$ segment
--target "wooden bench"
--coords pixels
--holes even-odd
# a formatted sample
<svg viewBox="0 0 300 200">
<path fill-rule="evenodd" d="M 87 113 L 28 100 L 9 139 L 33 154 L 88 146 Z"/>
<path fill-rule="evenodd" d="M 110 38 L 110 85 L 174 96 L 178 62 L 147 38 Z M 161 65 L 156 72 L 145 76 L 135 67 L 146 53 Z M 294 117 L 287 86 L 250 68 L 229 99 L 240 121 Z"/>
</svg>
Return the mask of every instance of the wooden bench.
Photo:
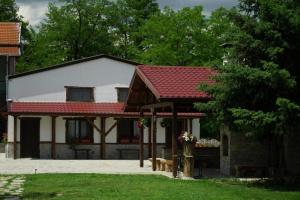
<svg viewBox="0 0 300 200">
<path fill-rule="evenodd" d="M 173 170 L 173 161 L 171 160 L 166 160 L 165 169 L 165 171 L 170 172 L 174 171 Z"/>
<path fill-rule="evenodd" d="M 172 160 L 168 160 L 161 158 L 156 158 L 156 169 L 162 171 L 169 171 L 171 170 L 172 172 L 172 162 L 173 164 Z M 149 158 L 149 161 L 152 162 L 152 158 Z"/>
<path fill-rule="evenodd" d="M 73 151 L 74 149 L 75 159 L 78 159 L 78 152 L 85 152 L 86 156 L 86 159 L 89 159 L 89 151 L 90 153 L 91 149 L 84 149 L 74 148 Z"/>
<path fill-rule="evenodd" d="M 137 158 L 139 158 L 139 149 L 117 149 L 117 150 L 119 153 L 119 159 L 123 159 L 123 153 L 127 153 L 125 152 L 129 153 L 127 152 L 131 153 L 132 153 L 132 152 L 137 154 Z"/>
<path fill-rule="evenodd" d="M 235 165 L 235 173 L 237 177 L 261 177 L 265 175 L 265 173 L 266 167 L 262 166 L 246 165 Z"/>
</svg>

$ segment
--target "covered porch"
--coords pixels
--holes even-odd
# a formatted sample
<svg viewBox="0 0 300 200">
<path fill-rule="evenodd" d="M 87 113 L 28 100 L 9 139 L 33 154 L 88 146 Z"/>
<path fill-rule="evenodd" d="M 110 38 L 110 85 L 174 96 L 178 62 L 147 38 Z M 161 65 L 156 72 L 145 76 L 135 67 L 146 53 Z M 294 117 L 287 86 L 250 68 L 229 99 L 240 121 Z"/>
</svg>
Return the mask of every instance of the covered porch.
<svg viewBox="0 0 300 200">
<path fill-rule="evenodd" d="M 145 112 L 151 112 L 151 137 L 153 142 L 151 152 L 152 168 L 153 172 L 157 170 L 157 152 L 156 140 L 157 132 L 156 122 L 158 113 L 171 113 L 172 128 L 169 136 L 172 144 L 171 149 L 172 153 L 170 165 L 173 166 L 171 170 L 174 178 L 178 176 L 178 161 L 180 160 L 178 154 L 178 136 L 183 133 L 177 130 L 178 122 L 178 115 L 180 112 L 192 116 L 197 115 L 200 117 L 206 116 L 203 114 L 196 110 L 194 104 L 196 102 L 206 101 L 210 99 L 208 95 L 198 90 L 197 91 L 198 84 L 203 83 L 210 84 L 214 82 L 211 78 L 215 73 L 215 71 L 209 68 L 197 67 L 178 67 L 172 66 L 168 67 L 150 66 L 138 66 L 135 72 L 131 83 L 125 111 L 132 112 L 139 112 L 142 117 Z M 194 172 L 194 160 L 193 155 L 188 162 L 185 156 L 185 166 L 189 161 L 192 175 Z M 140 162 L 140 166 L 144 167 L 143 154 L 141 150 Z M 143 134 L 141 134 L 140 147 L 143 147 Z M 192 129 L 187 129 L 182 131 L 189 131 L 192 135 Z M 192 121 L 189 121 L 190 125 L 189 127 L 192 127 Z"/>
<path fill-rule="evenodd" d="M 64 103 L 32 102 L 12 102 L 9 106 L 9 112 L 8 123 L 9 125 L 8 152 L 6 157 L 17 158 L 63 159 L 112 159 L 138 159 L 143 152 L 143 159 L 148 159 L 151 155 L 152 142 L 151 139 L 151 126 L 142 128 L 137 126 L 139 122 L 142 118 L 138 112 L 124 112 L 124 103 L 81 103 L 68 102 Z M 155 142 L 159 153 L 161 153 L 163 148 L 170 142 L 166 135 L 166 129 L 161 126 L 163 119 L 169 119 L 172 113 L 158 113 L 156 122 L 160 135 Z M 192 115 L 187 113 L 179 113 L 179 118 L 185 122 L 194 120 L 196 125 L 198 122 L 199 114 Z M 70 140 L 67 134 L 73 134 L 77 128 L 85 129 L 80 131 L 81 136 L 75 140 Z M 26 137 L 30 137 L 31 143 L 25 143 L 29 148 L 23 145 Z M 143 117 L 148 119 L 152 116 L 148 111 Z M 143 137 L 143 150 L 141 150 L 140 141 Z M 130 123 L 130 127 L 126 126 L 127 121 Z M 88 134 L 89 130 L 91 134 Z"/>
</svg>

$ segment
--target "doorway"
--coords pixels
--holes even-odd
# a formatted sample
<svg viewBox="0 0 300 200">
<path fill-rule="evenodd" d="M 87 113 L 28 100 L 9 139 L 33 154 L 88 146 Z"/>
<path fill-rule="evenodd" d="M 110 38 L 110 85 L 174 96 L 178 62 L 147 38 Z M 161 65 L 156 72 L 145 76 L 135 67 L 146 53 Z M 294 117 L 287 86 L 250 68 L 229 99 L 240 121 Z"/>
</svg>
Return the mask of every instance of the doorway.
<svg viewBox="0 0 300 200">
<path fill-rule="evenodd" d="M 40 156 L 40 150 L 39 146 L 40 138 L 40 118 L 21 118 L 20 133 L 20 157 L 23 158 L 39 158 Z"/>
</svg>

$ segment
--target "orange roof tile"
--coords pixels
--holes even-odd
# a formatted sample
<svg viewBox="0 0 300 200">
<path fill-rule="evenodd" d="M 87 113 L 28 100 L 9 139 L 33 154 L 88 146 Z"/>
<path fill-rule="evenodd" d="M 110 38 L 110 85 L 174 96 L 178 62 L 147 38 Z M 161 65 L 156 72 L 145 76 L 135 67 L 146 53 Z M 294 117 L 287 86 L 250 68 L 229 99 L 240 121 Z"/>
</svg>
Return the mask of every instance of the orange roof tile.
<svg viewBox="0 0 300 200">
<path fill-rule="evenodd" d="M 21 32 L 19 23 L 9 22 L 0 22 L 0 55 L 16 56 L 20 56 L 20 32 Z"/>
</svg>

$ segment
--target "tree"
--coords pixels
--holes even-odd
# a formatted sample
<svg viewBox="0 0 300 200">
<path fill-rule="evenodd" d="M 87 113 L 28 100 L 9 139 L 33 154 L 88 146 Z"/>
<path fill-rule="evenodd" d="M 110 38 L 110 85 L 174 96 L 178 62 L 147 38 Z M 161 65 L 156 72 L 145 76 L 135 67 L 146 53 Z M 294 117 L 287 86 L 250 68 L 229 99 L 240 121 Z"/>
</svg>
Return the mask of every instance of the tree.
<svg viewBox="0 0 300 200">
<path fill-rule="evenodd" d="M 136 58 L 137 51 L 143 39 L 139 32 L 139 28 L 152 16 L 159 13 L 159 9 L 158 5 L 155 0 L 118 0 L 113 6 L 111 10 L 111 24 L 115 40 L 115 44 L 117 48 L 117 55 L 123 58 L 132 59 Z"/>
<path fill-rule="evenodd" d="M 17 13 L 19 8 L 18 7 L 15 2 L 15 0 L 0 0 L 0 21 L 3 22 L 10 22 L 19 21 L 20 19 L 20 18 Z"/>
<path fill-rule="evenodd" d="M 30 54 L 24 62 L 19 64 L 19 66 L 27 66 L 31 68 L 38 65 L 40 67 L 77 59 L 103 53 L 112 53 L 114 48 L 112 42 L 107 17 L 107 10 L 112 4 L 106 0 L 62 0 L 63 5 L 59 6 L 52 3 L 49 4 L 47 15 L 47 19 L 40 25 L 38 33 L 32 32 L 34 38 L 31 47 Z"/>
<path fill-rule="evenodd" d="M 154 16 L 148 20 L 142 28 L 140 32 L 144 39 L 141 44 L 140 59 L 141 62 L 150 64 L 167 65 L 204 65 L 212 62 L 216 60 L 220 62 L 223 55 L 223 49 L 221 48 L 219 43 L 214 36 L 208 29 L 208 24 L 202 13 L 202 6 L 197 6 L 192 8 L 183 8 L 182 10 L 176 11 L 166 7 L 163 12 Z"/>
<path fill-rule="evenodd" d="M 295 0 L 240 0 L 239 10 L 232 9 L 228 16 L 237 29 L 227 35 L 227 41 L 232 45 L 229 49 L 229 64 L 219 68 L 219 73 L 216 78 L 216 84 L 212 85 L 203 85 L 199 87 L 211 95 L 213 99 L 207 103 L 201 103 L 197 104 L 198 108 L 202 111 L 212 112 L 216 114 L 221 122 L 227 124 L 232 128 L 261 139 L 268 140 L 271 145 L 276 145 L 276 154 L 277 158 L 275 163 L 268 163 L 274 167 L 278 167 L 284 170 L 285 165 L 284 150 L 284 137 L 293 133 L 299 130 L 300 102 L 300 70 L 298 66 L 300 62 L 299 56 L 300 52 L 300 3 Z"/>
</svg>

